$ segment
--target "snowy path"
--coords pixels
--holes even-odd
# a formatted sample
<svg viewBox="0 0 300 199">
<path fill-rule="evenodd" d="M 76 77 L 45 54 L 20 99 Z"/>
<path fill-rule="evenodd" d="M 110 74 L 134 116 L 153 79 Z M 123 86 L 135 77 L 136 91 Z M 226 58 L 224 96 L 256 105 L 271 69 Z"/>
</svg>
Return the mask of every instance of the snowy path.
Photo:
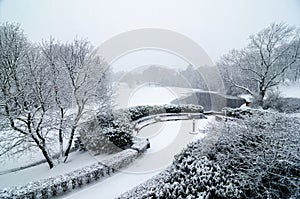
<svg viewBox="0 0 300 199">
<path fill-rule="evenodd" d="M 149 138 L 151 148 L 143 155 L 132 163 L 129 167 L 110 177 L 90 186 L 84 187 L 82 189 L 76 190 L 63 198 L 75 199 L 88 198 L 99 198 L 99 197 L 107 199 L 114 198 L 142 183 L 157 174 L 169 165 L 170 165 L 175 154 L 179 153 L 187 144 L 193 140 L 205 137 L 205 129 L 209 123 L 213 122 L 214 117 L 210 116 L 208 119 L 196 120 L 196 129 L 200 129 L 200 133 L 196 135 L 188 133 L 192 131 L 192 121 L 177 121 L 157 123 L 146 127 L 140 131 L 139 136 L 142 137 Z"/>
</svg>

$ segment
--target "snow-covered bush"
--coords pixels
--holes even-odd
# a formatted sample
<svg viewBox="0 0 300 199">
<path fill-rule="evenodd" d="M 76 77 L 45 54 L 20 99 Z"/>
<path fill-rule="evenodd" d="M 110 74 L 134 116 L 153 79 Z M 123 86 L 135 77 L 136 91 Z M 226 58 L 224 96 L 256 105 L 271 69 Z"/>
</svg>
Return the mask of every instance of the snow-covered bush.
<svg viewBox="0 0 300 199">
<path fill-rule="evenodd" d="M 110 153 L 122 150 L 128 148 L 133 144 L 132 139 L 133 126 L 129 120 L 127 113 L 124 111 L 117 111 L 112 115 L 98 115 L 97 119 L 89 121 L 82 125 L 79 131 L 82 142 L 86 148 L 96 154 L 106 153 Z"/>
<path fill-rule="evenodd" d="M 282 100 L 284 99 L 281 95 L 280 91 L 277 89 L 272 89 L 267 93 L 267 97 L 264 101 L 263 105 L 263 109 L 274 109 L 278 111 L 283 112 L 284 101 Z"/>
<path fill-rule="evenodd" d="M 223 112 L 225 116 L 230 117 L 236 118 L 240 119 L 245 117 L 246 116 L 250 116 L 252 115 L 254 110 L 252 109 L 234 109 L 229 107 L 225 107 L 222 109 L 222 113 Z"/>
<path fill-rule="evenodd" d="M 210 139 L 196 141 L 188 146 L 185 150 L 175 157 L 175 159 L 171 166 L 157 176 L 143 184 L 124 194 L 119 198 L 297 198 L 300 194 L 300 146 L 299 142 L 300 138 L 300 122 L 299 118 L 291 118 L 281 114 L 255 110 L 246 115 L 242 115 L 244 119 L 226 122 L 219 135 L 218 139 L 214 139 L 209 145 L 205 143 Z M 233 112 L 239 112 L 242 110 L 236 110 Z"/>
<path fill-rule="evenodd" d="M 152 115 L 167 113 L 203 113 L 203 107 L 198 105 L 188 104 L 182 104 L 178 105 L 172 104 L 168 104 L 164 105 L 153 105 L 155 106 L 144 105 L 132 107 L 129 108 L 128 111 L 124 111 L 130 116 L 131 121 L 135 121 L 139 119 L 147 116 Z"/>
<path fill-rule="evenodd" d="M 85 151 L 86 149 L 82 141 L 80 136 L 76 137 L 76 139 L 74 140 L 74 144 L 73 149 L 77 151 Z"/>
<path fill-rule="evenodd" d="M 92 182 L 100 179 L 108 175 L 109 175 L 110 168 L 99 164 L 94 164 L 81 169 L 79 169 L 74 171 L 66 174 L 54 177 L 50 177 L 47 179 L 31 182 L 26 185 L 22 186 L 17 186 L 0 190 L 0 198 L 6 199 L 17 198 L 51 198 L 55 196 L 61 195 L 66 192 L 76 188 Z"/>
<path fill-rule="evenodd" d="M 135 107 L 130 107 L 128 110 L 130 114 L 132 122 L 133 121 L 134 121 L 143 117 L 149 116 L 149 112 L 150 106 L 137 106 Z"/>
<path fill-rule="evenodd" d="M 236 123 L 228 123 L 223 130 L 222 135 L 210 153 L 210 159 L 214 160 L 227 169 L 227 171 L 235 174 L 234 178 L 241 182 L 238 187 L 242 192 L 244 198 L 255 196 L 258 198 L 290 198 L 295 194 L 299 194 L 300 180 L 300 157 L 299 153 L 300 147 L 299 143 L 300 137 L 300 122 L 298 118 L 290 118 L 280 114 L 256 111 L 253 116 L 239 121 Z"/>
<path fill-rule="evenodd" d="M 107 166 L 109 168 L 114 171 L 118 170 L 123 167 L 129 164 L 136 159 L 138 155 L 138 151 L 137 151 L 133 149 L 128 149 L 124 150 L 111 156 L 108 160 L 103 160 L 102 163 L 103 164 Z"/>
</svg>

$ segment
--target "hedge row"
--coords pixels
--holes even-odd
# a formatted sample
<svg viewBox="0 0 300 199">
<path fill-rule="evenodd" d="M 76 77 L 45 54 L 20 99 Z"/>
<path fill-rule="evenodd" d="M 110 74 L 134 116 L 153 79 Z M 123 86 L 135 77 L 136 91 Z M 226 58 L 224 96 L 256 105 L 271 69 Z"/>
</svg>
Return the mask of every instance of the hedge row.
<svg viewBox="0 0 300 199">
<path fill-rule="evenodd" d="M 146 105 L 140 106 L 130 107 L 127 112 L 132 122 L 146 116 L 159 114 L 168 113 L 203 113 L 203 107 L 198 105 L 189 104 L 175 105 L 171 105 L 167 104 L 165 105 L 156 105 L 152 106 Z"/>
<path fill-rule="evenodd" d="M 107 176 L 115 172 L 119 169 L 129 164 L 138 156 L 138 152 L 132 149 L 128 149 L 116 154 L 108 160 L 104 161 L 104 164 L 97 163 L 87 167 L 73 171 L 69 173 L 37 181 L 31 182 L 26 185 L 22 186 L 17 186 L 0 190 L 0 198 L 7 199 L 16 198 L 14 199 L 35 198 L 40 198 L 45 199 L 56 196 L 60 195 L 89 183 L 102 179 Z"/>
<path fill-rule="evenodd" d="M 81 186 L 98 180 L 106 176 L 110 175 L 114 170 L 106 166 L 98 164 L 94 164 L 94 165 L 83 168 L 66 174 L 37 181 L 28 183 L 27 185 L 8 188 L 5 188 L 0 191 L 0 198 L 9 199 L 13 198 L 17 199 L 30 198 L 41 198 L 46 199 L 55 196 L 61 195 L 66 192 Z"/>
</svg>

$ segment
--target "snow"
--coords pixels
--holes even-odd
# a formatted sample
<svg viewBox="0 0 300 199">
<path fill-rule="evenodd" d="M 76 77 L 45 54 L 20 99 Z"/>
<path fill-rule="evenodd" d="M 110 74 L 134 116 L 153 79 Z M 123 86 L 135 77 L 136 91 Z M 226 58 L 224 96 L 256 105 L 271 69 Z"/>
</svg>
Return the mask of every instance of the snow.
<svg viewBox="0 0 300 199">
<path fill-rule="evenodd" d="M 246 101 L 251 102 L 253 97 L 249 94 L 243 94 L 239 95 L 239 97 L 244 98 Z"/>
<path fill-rule="evenodd" d="M 83 189 L 76 190 L 70 194 L 66 196 L 61 197 L 61 198 L 70 199 L 77 199 L 87 198 L 91 199 L 96 198 L 103 198 L 108 199 L 117 197 L 128 190 L 128 187 L 132 187 L 132 188 L 159 173 L 158 172 L 145 174 L 142 175 L 120 172 L 110 177 L 91 186 L 87 187 Z"/>
<path fill-rule="evenodd" d="M 52 169 L 49 169 L 49 167 L 46 163 L 18 171 L 11 173 L 0 175 L 0 189 L 7 187 L 19 185 L 23 185 L 29 182 L 33 181 L 47 178 L 51 176 L 55 176 L 63 174 L 92 164 L 97 163 L 97 160 L 87 152 L 73 152 L 75 153 L 71 153 L 69 159 L 66 163 L 62 163 L 56 166 Z"/>
<path fill-rule="evenodd" d="M 134 88 L 129 88 L 127 84 L 121 83 L 115 88 L 116 95 L 114 100 L 115 102 L 115 109 L 124 108 L 140 105 L 154 105 L 171 104 L 169 103 L 177 98 L 178 98 L 186 96 L 193 92 L 193 89 L 189 88 L 171 87 L 164 87 L 146 84 L 143 84 Z"/>
<path fill-rule="evenodd" d="M 187 144 L 196 139 L 202 139 L 205 135 L 208 125 L 214 121 L 214 117 L 211 116 L 207 119 L 195 120 L 196 128 L 196 134 L 191 134 L 192 130 L 192 120 L 186 121 L 177 121 L 159 122 L 145 127 L 138 132 L 137 137 L 144 138 L 148 138 L 150 143 L 150 148 L 127 168 L 123 169 L 118 173 L 96 184 L 71 193 L 66 197 L 71 199 L 82 198 L 102 198 L 115 198 L 127 191 L 144 182 L 150 178 L 156 175 L 170 165 L 175 155 L 179 153 Z M 154 87 L 147 85 L 145 85 L 134 90 L 126 87 L 122 90 L 121 89 L 118 97 L 127 96 L 128 104 L 124 103 L 120 98 L 115 101 L 119 102 L 118 106 L 121 107 L 152 104 L 168 104 L 177 97 L 180 97 L 189 94 L 191 91 L 187 89 L 174 87 L 170 88 L 166 87 Z"/>
<path fill-rule="evenodd" d="M 0 172 L 9 170 L 13 168 L 16 168 L 31 164 L 31 163 L 41 161 L 43 158 L 42 154 L 40 152 L 36 151 L 32 151 L 31 154 L 29 151 L 26 155 L 22 155 L 15 157 L 1 157 L 0 160 Z"/>
<path fill-rule="evenodd" d="M 166 87 L 154 87 L 147 85 L 141 85 L 143 86 L 135 88 L 129 98 L 128 103 L 129 107 L 133 106 L 142 105 L 160 105 L 167 104 L 172 100 L 177 98 L 176 94 Z"/>
</svg>

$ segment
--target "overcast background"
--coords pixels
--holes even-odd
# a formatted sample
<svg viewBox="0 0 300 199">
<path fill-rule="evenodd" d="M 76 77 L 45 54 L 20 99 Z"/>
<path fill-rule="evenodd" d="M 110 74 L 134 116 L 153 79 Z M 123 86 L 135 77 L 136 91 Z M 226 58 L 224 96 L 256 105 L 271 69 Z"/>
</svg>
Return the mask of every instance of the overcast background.
<svg viewBox="0 0 300 199">
<path fill-rule="evenodd" d="M 268 25 L 273 22 L 285 22 L 290 25 L 294 25 L 300 28 L 300 0 L 294 0 L 187 0 L 183 1 L 171 0 L 58 0 L 44 1 L 38 0 L 0 0 L 0 18 L 1 22 L 7 21 L 20 23 L 29 39 L 35 42 L 39 42 L 43 39 L 48 39 L 51 35 L 55 38 L 63 41 L 71 40 L 77 36 L 81 38 L 86 38 L 96 46 L 115 35 L 128 31 L 141 28 L 161 28 L 175 31 L 184 35 L 195 41 L 205 50 L 212 60 L 216 62 L 219 57 L 233 48 L 243 48 L 247 43 L 247 39 L 249 35 L 257 32 Z M 135 65 L 155 64 L 166 65 L 173 65 L 177 67 L 185 67 L 186 63 L 166 53 L 148 52 L 139 52 L 135 54 L 127 56 L 115 63 L 115 67 L 120 70 Z"/>
</svg>

